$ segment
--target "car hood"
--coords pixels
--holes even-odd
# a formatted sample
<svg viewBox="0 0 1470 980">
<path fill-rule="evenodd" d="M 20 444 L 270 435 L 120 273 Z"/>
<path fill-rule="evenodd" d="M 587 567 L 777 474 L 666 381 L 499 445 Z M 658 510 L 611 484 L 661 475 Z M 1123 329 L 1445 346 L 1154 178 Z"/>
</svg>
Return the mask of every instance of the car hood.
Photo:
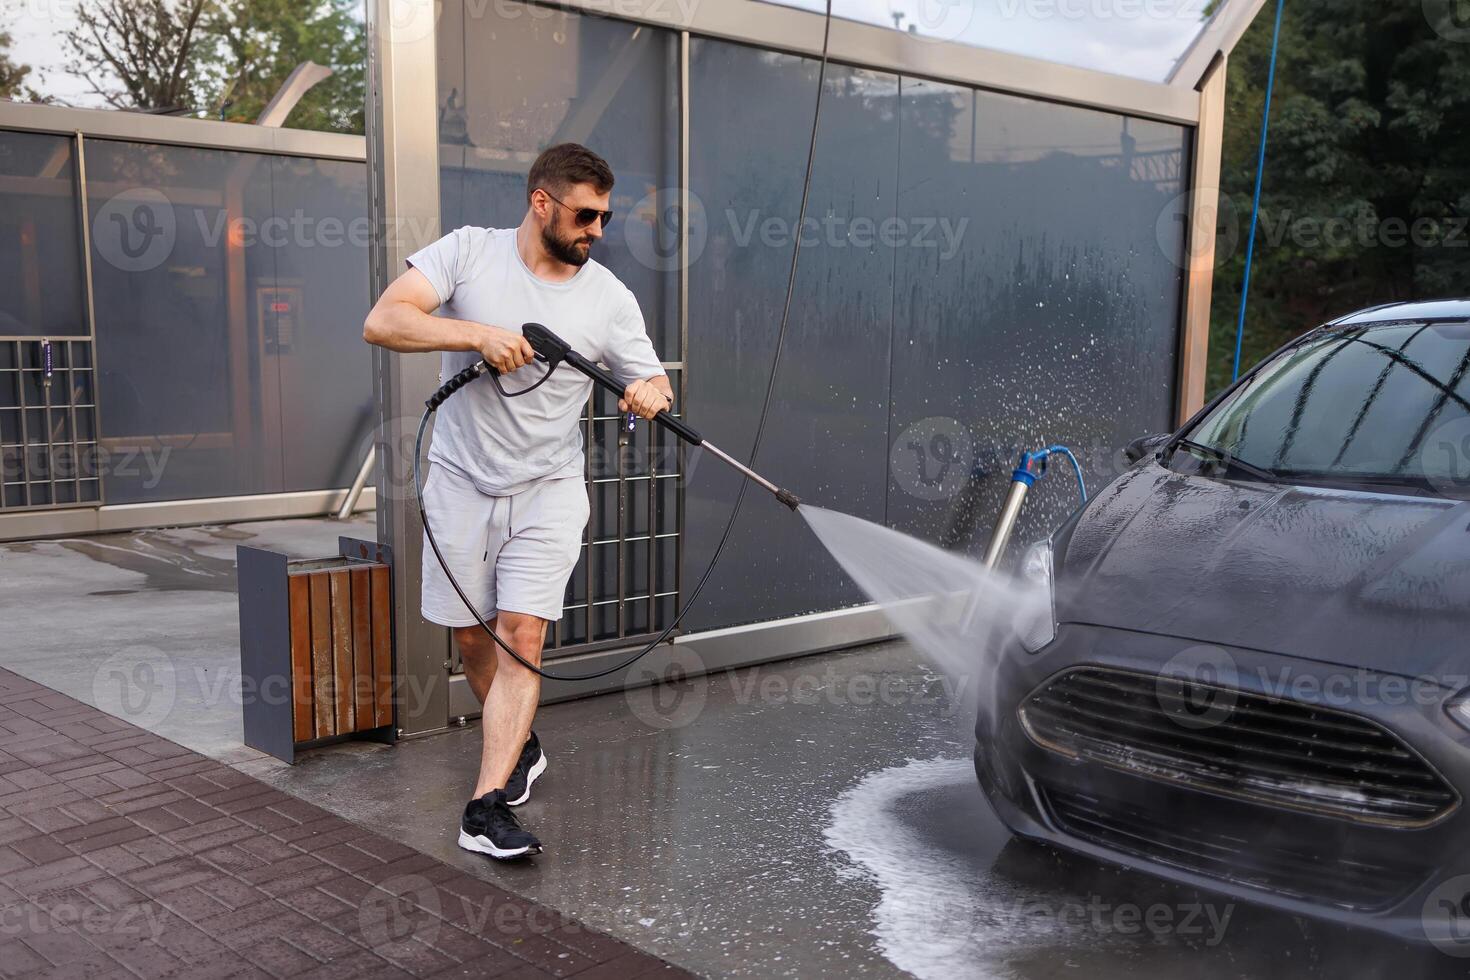
<svg viewBox="0 0 1470 980">
<path fill-rule="evenodd" d="M 1177 474 L 1149 459 L 1102 490 L 1057 540 L 1057 611 L 1059 620 L 1159 633 L 1215 644 L 1239 646 L 1412 676 L 1464 677 L 1470 670 L 1465 644 L 1470 624 L 1470 504 L 1442 499 L 1217 479 Z"/>
</svg>

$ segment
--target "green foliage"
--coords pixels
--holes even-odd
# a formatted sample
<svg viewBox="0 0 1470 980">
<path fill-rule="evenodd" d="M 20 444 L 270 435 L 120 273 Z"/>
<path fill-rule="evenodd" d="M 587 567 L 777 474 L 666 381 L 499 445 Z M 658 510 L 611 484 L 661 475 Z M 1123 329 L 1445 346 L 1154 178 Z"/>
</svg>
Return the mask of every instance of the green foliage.
<svg viewBox="0 0 1470 980">
<path fill-rule="evenodd" d="M 308 60 L 332 69 L 334 74 L 311 89 L 292 112 L 287 125 L 297 128 L 362 133 L 363 125 L 366 42 L 363 23 L 352 15 L 361 5 L 353 0 L 322 0 L 306 5 L 297 0 L 232 0 L 213 5 L 203 23 L 211 45 L 205 65 L 213 98 L 210 109 L 228 120 L 253 121 L 297 65 Z"/>
<path fill-rule="evenodd" d="M 72 56 L 70 70 L 88 79 L 97 93 L 117 108 L 163 110 L 252 123 L 295 68 L 307 60 L 331 69 L 333 74 L 307 92 L 286 120 L 290 127 L 362 133 L 363 120 L 366 38 L 357 0 L 82 0 L 77 7 L 77 26 L 66 35 Z"/>
<path fill-rule="evenodd" d="M 1286 0 L 1242 362 L 1244 368 L 1294 336 L 1332 316 L 1381 302 L 1470 295 L 1470 156 L 1470 31 L 1429 22 L 1436 4 L 1412 0 Z M 1229 381 L 1275 7 L 1268 2 L 1229 60 L 1222 170 L 1222 216 L 1212 308 L 1209 387 L 1213 392 Z"/>
<path fill-rule="evenodd" d="M 8 31 L 0 30 L 0 98 L 22 98 L 26 78 L 31 70 L 30 66 L 16 62 L 9 53 L 14 39 Z"/>
<path fill-rule="evenodd" d="M 75 26 L 66 32 L 66 41 L 73 55 L 69 70 L 87 79 L 96 93 L 114 107 L 171 110 L 185 104 L 190 92 L 195 63 L 198 23 L 206 0 L 93 0 L 78 5 Z"/>
</svg>

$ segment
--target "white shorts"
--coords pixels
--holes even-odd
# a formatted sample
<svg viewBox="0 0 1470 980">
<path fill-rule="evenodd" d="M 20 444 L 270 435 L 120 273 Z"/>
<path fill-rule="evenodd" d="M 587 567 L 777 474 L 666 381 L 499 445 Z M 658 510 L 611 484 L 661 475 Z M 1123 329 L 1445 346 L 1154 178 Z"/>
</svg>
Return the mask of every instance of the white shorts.
<svg viewBox="0 0 1470 980">
<path fill-rule="evenodd" d="M 561 618 L 566 587 L 577 560 L 590 510 L 586 484 L 580 477 L 548 479 L 510 496 L 492 496 L 482 493 L 470 480 L 442 466 L 432 463 L 424 490 L 424 507 L 440 549 L 463 590 L 487 621 L 501 611 L 531 615 L 553 622 Z M 450 584 L 426 537 L 423 548 L 421 614 L 428 621 L 451 627 L 474 626 L 477 621 Z"/>
</svg>

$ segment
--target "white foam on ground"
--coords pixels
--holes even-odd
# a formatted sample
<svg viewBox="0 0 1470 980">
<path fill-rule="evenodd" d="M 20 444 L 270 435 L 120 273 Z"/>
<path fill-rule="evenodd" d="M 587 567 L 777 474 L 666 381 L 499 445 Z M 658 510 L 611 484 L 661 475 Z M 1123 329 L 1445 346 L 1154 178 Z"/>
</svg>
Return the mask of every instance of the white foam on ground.
<svg viewBox="0 0 1470 980">
<path fill-rule="evenodd" d="M 904 819 L 900 805 L 904 799 L 976 780 L 972 763 L 967 757 L 917 760 L 872 774 L 843 794 L 834 804 L 825 837 L 829 847 L 845 854 L 881 891 L 872 931 L 882 955 L 897 967 L 923 980 L 963 977 L 1013 977 L 1008 961 L 1029 950 L 1088 941 L 1050 915 L 1038 915 L 1033 897 L 974 865 L 974 857 L 940 849 L 920 838 Z"/>
</svg>

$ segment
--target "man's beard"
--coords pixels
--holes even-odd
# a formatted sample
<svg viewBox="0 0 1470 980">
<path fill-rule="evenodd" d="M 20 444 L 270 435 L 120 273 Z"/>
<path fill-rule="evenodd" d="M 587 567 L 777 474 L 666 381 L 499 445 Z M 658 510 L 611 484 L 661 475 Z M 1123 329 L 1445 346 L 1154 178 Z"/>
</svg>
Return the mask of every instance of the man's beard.
<svg viewBox="0 0 1470 980">
<path fill-rule="evenodd" d="M 567 242 L 556 235 L 556 221 L 542 229 L 542 241 L 548 253 L 561 262 L 571 266 L 580 267 L 584 265 L 590 256 L 591 239 L 579 236 Z"/>
</svg>

